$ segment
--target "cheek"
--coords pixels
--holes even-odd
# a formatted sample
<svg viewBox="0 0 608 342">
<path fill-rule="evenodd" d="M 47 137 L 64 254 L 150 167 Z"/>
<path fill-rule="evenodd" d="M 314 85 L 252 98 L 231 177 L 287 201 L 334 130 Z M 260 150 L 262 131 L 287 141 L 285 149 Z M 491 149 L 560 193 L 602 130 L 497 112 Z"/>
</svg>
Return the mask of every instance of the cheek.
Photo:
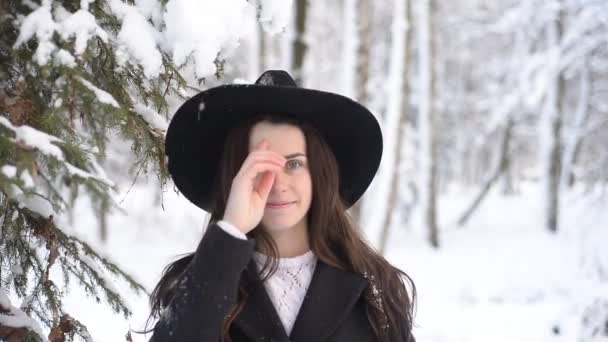
<svg viewBox="0 0 608 342">
<path fill-rule="evenodd" d="M 304 173 L 298 183 L 298 190 L 300 194 L 302 200 L 307 207 L 308 205 L 309 207 L 312 196 L 312 181 L 310 176 L 307 172 L 305 175 Z"/>
</svg>

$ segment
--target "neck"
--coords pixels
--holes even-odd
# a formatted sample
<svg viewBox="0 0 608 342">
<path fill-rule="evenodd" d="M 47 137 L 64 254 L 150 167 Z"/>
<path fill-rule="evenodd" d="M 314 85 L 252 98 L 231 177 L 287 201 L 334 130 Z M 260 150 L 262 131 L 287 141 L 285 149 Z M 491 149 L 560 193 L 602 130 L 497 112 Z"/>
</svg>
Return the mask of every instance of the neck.
<svg viewBox="0 0 608 342">
<path fill-rule="evenodd" d="M 302 255 L 309 251 L 310 249 L 308 238 L 308 233 L 307 222 L 304 220 L 295 226 L 289 229 L 282 231 L 268 231 L 271 237 L 274 241 L 278 249 L 279 257 L 282 258 L 290 258 Z M 264 251 L 258 251 L 264 254 Z"/>
</svg>

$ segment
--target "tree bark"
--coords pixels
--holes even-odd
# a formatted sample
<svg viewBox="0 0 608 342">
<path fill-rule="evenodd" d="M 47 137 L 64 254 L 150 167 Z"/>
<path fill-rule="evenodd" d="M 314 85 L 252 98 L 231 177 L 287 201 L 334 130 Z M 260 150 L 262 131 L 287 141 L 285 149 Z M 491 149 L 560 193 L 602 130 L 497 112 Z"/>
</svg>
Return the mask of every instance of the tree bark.
<svg viewBox="0 0 608 342">
<path fill-rule="evenodd" d="M 342 19 L 343 24 L 342 71 L 342 94 L 347 97 L 354 98 L 356 94 L 355 87 L 356 82 L 357 54 L 359 43 L 357 28 L 356 23 L 358 22 L 357 17 L 357 0 L 344 0 L 343 4 Z"/>
<path fill-rule="evenodd" d="M 357 52 L 357 59 L 356 63 L 357 67 L 356 78 L 356 99 L 363 104 L 367 104 L 368 100 L 367 86 L 369 79 L 370 55 L 372 43 L 371 29 L 372 7 L 371 0 L 359 0 L 357 5 L 358 17 L 358 26 L 359 44 Z"/>
<path fill-rule="evenodd" d="M 545 228 L 552 232 L 557 232 L 558 228 L 560 172 L 561 157 L 560 152 L 561 148 L 562 108 L 565 83 L 564 77 L 559 65 L 560 57 L 559 44 L 562 33 L 562 19 L 563 13 L 562 11 L 553 24 L 548 29 L 548 41 L 550 48 L 554 49 L 554 55 L 552 59 L 552 79 L 550 83 L 541 120 L 541 132 L 542 140 L 541 147 L 542 149 L 541 162 L 543 166 L 542 177 L 545 206 Z"/>
<path fill-rule="evenodd" d="M 358 56 L 356 61 L 357 67 L 356 78 L 357 76 L 356 89 L 356 100 L 364 105 L 368 105 L 368 99 L 367 86 L 369 79 L 369 69 L 371 45 L 371 21 L 372 5 L 370 0 L 359 0 L 357 9 L 360 20 L 358 22 L 358 33 L 360 37 L 360 44 L 357 52 Z M 355 222 L 360 223 L 362 200 L 360 200 L 349 209 L 349 213 Z"/>
<path fill-rule="evenodd" d="M 293 59 L 292 68 L 294 77 L 297 84 L 302 85 L 302 72 L 307 46 L 304 37 L 305 37 L 307 13 L 308 9 L 308 0 L 296 0 L 295 24 L 296 28 L 295 36 L 293 42 Z"/>
<path fill-rule="evenodd" d="M 389 110 L 393 110 L 397 112 L 399 117 L 396 129 L 396 135 L 394 138 L 394 151 L 391 168 L 389 191 L 386 209 L 381 227 L 381 232 L 379 246 L 379 252 L 384 255 L 391 229 L 393 213 L 398 201 L 399 165 L 404 130 L 404 125 L 407 117 L 406 113 L 409 94 L 407 79 L 408 72 L 409 26 L 410 21 L 409 1 L 405 0 L 395 0 L 394 16 L 393 21 L 393 39 L 391 69 L 389 76 L 394 72 L 399 74 L 391 77 L 399 77 L 391 86 L 396 87 L 395 93 L 402 95 L 395 98 L 389 98 Z"/>
<path fill-rule="evenodd" d="M 589 113 L 590 89 L 590 85 L 591 79 L 589 70 L 586 64 L 581 71 L 580 80 L 578 99 L 579 99 L 575 115 L 575 127 L 569 139 L 566 139 L 566 145 L 564 148 L 564 154 L 562 166 L 560 185 L 562 190 L 573 185 L 574 183 L 574 175 L 572 171 L 573 166 L 576 162 L 578 152 L 579 152 L 582 140 L 583 139 L 582 134 L 586 125 Z"/>
<path fill-rule="evenodd" d="M 497 163 L 496 162 L 492 172 L 484 183 L 479 193 L 465 211 L 458 221 L 458 225 L 463 226 L 469 219 L 481 203 L 493 185 L 499 178 L 501 174 L 505 174 L 507 171 L 509 156 L 508 158 L 509 148 L 509 144 L 511 137 L 511 133 L 513 125 L 513 121 L 510 117 L 507 121 L 503 130 L 499 146 Z"/>
<path fill-rule="evenodd" d="M 264 31 L 259 22 L 258 21 L 259 41 L 259 51 L 260 55 L 259 60 L 259 70 L 263 71 L 266 70 L 266 61 L 269 48 L 269 43 Z"/>
<path fill-rule="evenodd" d="M 262 58 L 261 49 L 261 43 L 262 41 L 261 36 L 263 33 L 261 29 L 260 24 L 256 19 L 251 28 L 251 40 L 249 44 L 249 48 L 248 55 L 249 60 L 247 74 L 248 72 L 248 80 L 251 82 L 255 81 L 260 74 L 263 66 L 261 62 Z"/>
<path fill-rule="evenodd" d="M 435 5 L 434 0 L 423 0 L 419 2 L 418 29 L 419 35 L 418 39 L 419 45 L 418 50 L 419 56 L 420 78 L 419 125 L 420 150 L 421 154 L 420 161 L 421 168 L 420 183 L 421 206 L 423 227 L 427 230 L 428 238 L 431 246 L 438 248 L 440 244 L 436 219 L 437 207 L 437 182 L 436 123 L 434 103 L 435 95 L 435 73 L 434 66 L 436 59 L 435 37 L 433 20 Z"/>
</svg>

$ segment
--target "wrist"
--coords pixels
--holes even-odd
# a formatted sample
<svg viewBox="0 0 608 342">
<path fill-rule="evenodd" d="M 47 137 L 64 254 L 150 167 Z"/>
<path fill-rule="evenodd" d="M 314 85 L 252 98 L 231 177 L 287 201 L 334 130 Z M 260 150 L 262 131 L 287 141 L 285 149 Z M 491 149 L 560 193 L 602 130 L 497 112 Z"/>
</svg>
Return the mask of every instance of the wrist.
<svg viewBox="0 0 608 342">
<path fill-rule="evenodd" d="M 242 239 L 243 240 L 247 240 L 247 237 L 245 233 L 239 228 L 230 222 L 225 220 L 221 220 L 217 222 L 218 227 L 219 226 L 227 233 L 231 235 L 236 238 Z"/>
<path fill-rule="evenodd" d="M 223 222 L 224 222 L 232 227 L 233 227 L 244 234 L 248 233 L 244 230 L 244 225 L 238 220 L 232 218 L 228 216 L 224 216 L 221 220 Z"/>
</svg>

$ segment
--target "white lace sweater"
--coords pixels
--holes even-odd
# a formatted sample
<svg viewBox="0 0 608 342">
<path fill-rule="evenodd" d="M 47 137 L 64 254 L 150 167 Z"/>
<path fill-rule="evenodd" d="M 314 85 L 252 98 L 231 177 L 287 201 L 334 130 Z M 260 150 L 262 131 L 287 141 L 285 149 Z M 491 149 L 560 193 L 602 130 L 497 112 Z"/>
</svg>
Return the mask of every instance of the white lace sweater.
<svg viewBox="0 0 608 342">
<path fill-rule="evenodd" d="M 310 283 L 317 262 L 317 258 L 311 250 L 306 253 L 292 258 L 280 258 L 277 271 L 264 283 L 267 292 L 281 320 L 287 335 L 290 334 Z M 240 230 L 224 220 L 217 223 L 224 231 L 237 238 L 244 239 L 248 238 Z M 260 270 L 268 256 L 254 252 L 253 258 Z"/>
</svg>

